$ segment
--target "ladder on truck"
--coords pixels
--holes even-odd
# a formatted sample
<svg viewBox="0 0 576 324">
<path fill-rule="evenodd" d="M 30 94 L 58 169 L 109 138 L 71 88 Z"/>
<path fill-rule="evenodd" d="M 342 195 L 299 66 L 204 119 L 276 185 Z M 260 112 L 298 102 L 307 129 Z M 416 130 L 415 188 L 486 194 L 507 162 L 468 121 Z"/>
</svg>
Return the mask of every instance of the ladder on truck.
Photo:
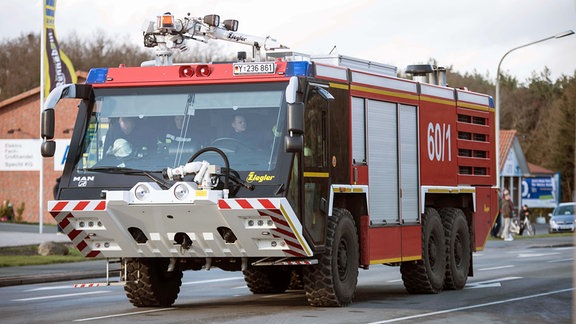
<svg viewBox="0 0 576 324">
<path fill-rule="evenodd" d="M 126 280 L 127 272 L 126 262 L 125 259 L 119 258 L 106 258 L 106 278 L 105 282 L 87 283 L 82 283 L 74 284 L 74 288 L 88 288 L 105 286 L 120 285 L 124 285 Z M 117 278 L 114 282 L 111 278 Z"/>
</svg>

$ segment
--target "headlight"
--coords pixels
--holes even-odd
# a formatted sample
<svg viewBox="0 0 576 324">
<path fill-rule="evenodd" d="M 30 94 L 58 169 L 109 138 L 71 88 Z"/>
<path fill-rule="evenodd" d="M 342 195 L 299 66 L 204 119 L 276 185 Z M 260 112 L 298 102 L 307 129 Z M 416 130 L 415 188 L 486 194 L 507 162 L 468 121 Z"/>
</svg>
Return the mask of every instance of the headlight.
<svg viewBox="0 0 576 324">
<path fill-rule="evenodd" d="M 185 199 L 188 196 L 189 192 L 188 186 L 187 186 L 183 184 L 178 184 L 174 189 L 174 195 L 176 199 L 181 200 Z"/>
<path fill-rule="evenodd" d="M 142 200 L 146 199 L 146 198 L 150 192 L 150 190 L 148 186 L 144 184 L 141 184 L 137 186 L 134 191 L 134 194 L 137 199 L 142 201 Z"/>
<path fill-rule="evenodd" d="M 552 227 L 556 227 L 557 225 L 555 220 L 553 219 L 550 220 L 550 224 Z"/>
</svg>

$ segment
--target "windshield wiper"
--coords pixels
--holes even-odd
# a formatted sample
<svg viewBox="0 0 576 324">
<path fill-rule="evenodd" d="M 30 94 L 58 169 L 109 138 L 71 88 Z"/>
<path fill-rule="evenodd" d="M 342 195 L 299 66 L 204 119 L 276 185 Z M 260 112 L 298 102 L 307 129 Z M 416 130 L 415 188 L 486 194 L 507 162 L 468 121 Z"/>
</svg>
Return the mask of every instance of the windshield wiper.
<svg viewBox="0 0 576 324">
<path fill-rule="evenodd" d="M 137 175 L 143 175 L 147 177 L 164 189 L 171 188 L 168 184 L 160 178 L 153 175 L 153 173 L 157 173 L 162 174 L 162 171 L 147 171 L 138 169 L 123 167 L 114 167 L 101 167 L 87 168 L 83 170 L 88 171 L 114 174 Z"/>
</svg>

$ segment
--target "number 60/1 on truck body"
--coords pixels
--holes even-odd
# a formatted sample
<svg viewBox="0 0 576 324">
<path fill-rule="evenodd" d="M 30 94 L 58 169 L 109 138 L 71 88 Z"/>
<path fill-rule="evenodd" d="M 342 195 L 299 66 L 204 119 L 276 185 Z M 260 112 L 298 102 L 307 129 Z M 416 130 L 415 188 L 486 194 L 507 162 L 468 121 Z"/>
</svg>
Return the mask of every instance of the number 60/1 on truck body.
<svg viewBox="0 0 576 324">
<path fill-rule="evenodd" d="M 342 56 L 313 57 L 285 50 L 272 39 L 239 34 L 236 20 L 220 21 L 217 15 L 176 20 L 170 15 L 163 15 L 145 31 L 145 46 L 156 47 L 157 57 L 153 66 L 91 69 L 85 84 L 65 85 L 55 89 L 47 99 L 43 115 L 43 156 L 54 153 L 54 109 L 61 98 L 81 98 L 70 148 L 56 199 L 48 203 L 49 211 L 84 256 L 122 259 L 125 292 L 136 307 L 173 305 L 180 290 L 182 271 L 216 268 L 242 272 L 252 293 L 281 293 L 290 288 L 302 288 L 310 305 L 318 306 L 345 306 L 353 301 L 359 270 L 380 264 L 399 267 L 405 287 L 411 293 L 437 293 L 444 289 L 462 289 L 473 272 L 473 252 L 483 248 L 497 211 L 494 106 L 490 96 L 445 86 L 443 70 L 427 65 L 409 66 L 406 72 L 413 75 L 412 80 L 397 77 L 393 66 Z M 218 39 L 253 45 L 255 59 L 248 62 L 242 54 L 237 62 L 206 64 L 171 64 L 171 45 L 181 46 L 185 39 L 204 40 Z M 247 128 L 242 136 L 233 132 L 236 119 Z"/>
</svg>

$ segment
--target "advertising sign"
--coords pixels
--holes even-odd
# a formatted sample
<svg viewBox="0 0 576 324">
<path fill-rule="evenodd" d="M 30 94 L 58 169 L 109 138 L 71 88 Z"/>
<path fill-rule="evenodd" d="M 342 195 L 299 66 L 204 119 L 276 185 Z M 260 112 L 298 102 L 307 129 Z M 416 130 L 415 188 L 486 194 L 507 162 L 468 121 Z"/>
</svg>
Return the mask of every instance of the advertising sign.
<svg viewBox="0 0 576 324">
<path fill-rule="evenodd" d="M 559 196 L 558 191 L 558 180 L 557 175 L 553 177 L 544 177 L 524 178 L 522 182 L 522 204 L 526 204 L 530 208 L 553 208 L 557 206 Z"/>
<path fill-rule="evenodd" d="M 42 165 L 40 149 L 41 139 L 16 139 L 14 140 L 0 140 L 0 171 L 40 171 Z"/>
</svg>

